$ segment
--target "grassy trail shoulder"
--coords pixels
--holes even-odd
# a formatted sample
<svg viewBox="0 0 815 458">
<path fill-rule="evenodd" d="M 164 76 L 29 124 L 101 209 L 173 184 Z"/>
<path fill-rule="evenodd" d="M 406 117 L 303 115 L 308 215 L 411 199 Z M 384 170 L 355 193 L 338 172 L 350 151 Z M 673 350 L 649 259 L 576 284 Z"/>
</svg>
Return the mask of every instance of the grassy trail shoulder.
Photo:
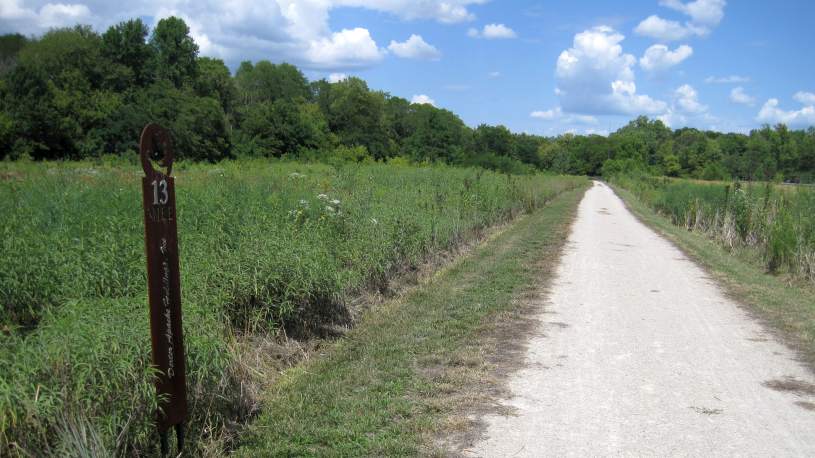
<svg viewBox="0 0 815 458">
<path fill-rule="evenodd" d="M 482 383 L 488 367 L 488 355 L 478 351 L 480 339 L 499 328 L 523 298 L 550 278 L 566 239 L 577 206 L 585 190 L 585 186 L 560 195 L 543 208 L 524 217 L 500 234 L 405 296 L 368 313 L 352 331 L 318 357 L 285 373 L 267 396 L 262 413 L 243 438 L 238 456 L 298 455 L 341 456 L 387 456 L 443 453 L 434 442 L 440 431 L 451 426 L 450 419 L 460 408 L 472 385 Z"/>
<path fill-rule="evenodd" d="M 799 353 L 801 359 L 811 367 L 815 367 L 815 289 L 799 282 L 791 282 L 787 277 L 771 275 L 753 258 L 745 254 L 732 253 L 703 235 L 672 224 L 668 219 L 658 214 L 639 200 L 630 192 L 618 186 L 612 187 L 624 201 L 629 209 L 644 223 L 674 243 L 688 255 L 702 265 L 729 294 L 745 306 L 757 317 L 774 329 L 784 342 Z"/>
</svg>

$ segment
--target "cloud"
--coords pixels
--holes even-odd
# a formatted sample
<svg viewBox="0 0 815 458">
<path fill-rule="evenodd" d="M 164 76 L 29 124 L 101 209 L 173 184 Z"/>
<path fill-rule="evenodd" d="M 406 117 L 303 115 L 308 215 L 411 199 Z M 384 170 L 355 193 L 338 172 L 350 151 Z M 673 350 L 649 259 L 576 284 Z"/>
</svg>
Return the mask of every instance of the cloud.
<svg viewBox="0 0 815 458">
<path fill-rule="evenodd" d="M 468 36 L 472 38 L 497 39 L 510 39 L 517 38 L 516 32 L 503 24 L 486 24 L 481 31 L 475 28 L 470 28 L 468 31 Z"/>
<path fill-rule="evenodd" d="M 815 126 L 815 106 L 812 104 L 806 104 L 799 110 L 795 110 L 787 111 L 779 108 L 779 101 L 775 98 L 770 98 L 762 107 L 756 118 L 757 121 L 770 124 L 782 123 L 789 126 L 802 127 Z M 808 99 L 803 96 L 803 100 Z"/>
<path fill-rule="evenodd" d="M 429 20 L 435 20 L 442 23 L 459 23 L 475 20 L 475 15 L 468 10 L 468 6 L 483 4 L 489 0 L 424 0 L 420 1 L 412 0 L 340 0 L 330 1 L 325 2 L 337 6 L 360 7 L 380 11 L 387 12 L 408 20 L 424 19 Z"/>
<path fill-rule="evenodd" d="M 433 99 L 426 95 L 422 94 L 419 95 L 414 95 L 411 100 L 412 105 L 413 104 L 427 104 L 435 107 L 436 105 L 435 101 Z"/>
<path fill-rule="evenodd" d="M 815 105 L 815 94 L 810 92 L 799 91 L 794 95 L 794 99 L 799 102 L 805 105 Z"/>
<path fill-rule="evenodd" d="M 665 45 L 658 44 L 650 47 L 646 50 L 643 56 L 639 60 L 640 66 L 647 71 L 654 72 L 664 70 L 679 64 L 693 54 L 693 49 L 687 45 L 682 45 L 672 51 Z"/>
<path fill-rule="evenodd" d="M 732 84 L 745 83 L 750 82 L 750 78 L 748 77 L 736 75 L 728 75 L 730 76 L 718 77 L 710 76 L 705 79 L 705 83 L 710 84 Z"/>
<path fill-rule="evenodd" d="M 470 21 L 476 19 L 470 7 L 482 4 L 488 0 L 237 0 L 225 2 L 216 0 L 201 0 L 194 2 L 171 0 L 138 0 L 121 3 L 104 0 L 84 0 L 80 3 L 49 2 L 41 0 L 0 0 L 0 33 L 19 32 L 26 34 L 40 34 L 53 27 L 87 23 L 101 31 L 120 21 L 138 17 L 144 18 L 153 28 L 160 18 L 174 15 L 183 18 L 190 27 L 192 35 L 201 48 L 201 54 L 221 58 L 234 65 L 241 60 L 269 59 L 275 61 L 287 61 L 305 68 L 340 70 L 371 66 L 380 61 L 384 53 L 366 28 L 353 25 L 338 31 L 330 27 L 331 12 L 338 8 L 359 8 L 389 14 L 403 20 L 430 20 L 446 24 Z"/>
<path fill-rule="evenodd" d="M 558 58 L 556 66 L 557 93 L 564 111 L 575 113 L 592 115 L 603 114 L 624 115 L 657 114 L 663 112 L 667 107 L 666 103 L 636 92 L 635 76 L 632 68 L 636 63 L 636 58 L 632 55 L 623 53 L 621 43 L 625 37 L 608 26 L 600 26 L 575 35 L 572 47 L 562 52 Z"/>
<path fill-rule="evenodd" d="M 330 83 L 337 83 L 342 81 L 348 78 L 348 75 L 344 73 L 332 73 L 328 76 L 327 81 Z"/>
<path fill-rule="evenodd" d="M 367 29 L 361 28 L 354 28 L 332 33 L 331 36 L 311 41 L 306 56 L 314 68 L 347 68 L 364 67 L 381 60 L 384 56 L 384 51 L 378 48 Z"/>
<path fill-rule="evenodd" d="M 557 107 L 552 109 L 544 111 L 534 111 L 530 113 L 530 117 L 539 119 L 548 120 L 552 120 L 558 118 L 562 116 L 562 111 L 560 107 Z"/>
<path fill-rule="evenodd" d="M 676 21 L 663 19 L 657 15 L 652 15 L 640 22 L 634 30 L 637 34 L 657 39 L 663 41 L 675 41 L 684 39 L 694 36 L 704 37 L 711 32 L 713 27 L 717 26 L 724 17 L 725 0 L 697 0 L 686 3 L 676 0 L 662 0 L 659 4 L 684 14 L 690 19 L 682 24 Z"/>
<path fill-rule="evenodd" d="M 491 71 L 493 72 L 489 72 L 487 76 L 491 79 L 496 79 L 501 77 L 502 75 L 502 73 L 497 71 Z"/>
<path fill-rule="evenodd" d="M 686 3 L 676 0 L 662 0 L 659 4 L 690 16 L 693 23 L 702 25 L 713 26 L 718 25 L 724 16 L 724 8 L 726 4 L 726 0 L 697 0 Z"/>
<path fill-rule="evenodd" d="M 744 92 L 744 88 L 740 86 L 732 89 L 729 97 L 732 102 L 736 103 L 750 106 L 754 105 L 755 101 L 755 97 L 751 96 Z"/>
<path fill-rule="evenodd" d="M 640 35 L 649 37 L 664 41 L 674 41 L 681 40 L 700 33 L 703 29 L 690 28 L 684 26 L 678 22 L 663 19 L 655 15 L 651 15 L 636 26 L 634 32 Z"/>
<path fill-rule="evenodd" d="M 686 84 L 679 87 L 674 90 L 672 104 L 657 118 L 670 127 L 693 126 L 707 129 L 711 127 L 711 123 L 718 122 L 718 118 L 710 114 L 708 106 L 703 104 L 699 101 L 698 92 L 691 86 Z"/>
<path fill-rule="evenodd" d="M 561 120 L 565 123 L 570 124 L 576 123 L 583 124 L 590 124 L 588 125 L 599 123 L 596 117 L 589 115 L 581 115 L 575 114 L 567 115 L 563 113 L 561 107 L 556 107 L 549 110 L 543 111 L 534 111 L 530 113 L 530 117 L 549 121 L 554 120 Z"/>
<path fill-rule="evenodd" d="M 72 26 L 78 23 L 85 23 L 90 22 L 93 16 L 89 8 L 84 4 L 45 3 L 39 6 L 26 7 L 18 0 L 0 0 L 0 24 L 0 32 L 14 32 L 33 33 L 42 32 L 54 27 Z"/>
<path fill-rule="evenodd" d="M 698 93 L 692 86 L 685 84 L 676 89 L 674 93 L 675 101 L 675 106 L 679 108 L 682 112 L 690 114 L 699 114 L 707 111 L 708 107 L 700 103 L 698 99 Z"/>
<path fill-rule="evenodd" d="M 441 57 L 441 52 L 435 47 L 429 44 L 419 35 L 412 34 L 405 42 L 401 42 L 391 41 L 388 49 L 399 57 L 412 59 L 439 60 Z"/>
</svg>

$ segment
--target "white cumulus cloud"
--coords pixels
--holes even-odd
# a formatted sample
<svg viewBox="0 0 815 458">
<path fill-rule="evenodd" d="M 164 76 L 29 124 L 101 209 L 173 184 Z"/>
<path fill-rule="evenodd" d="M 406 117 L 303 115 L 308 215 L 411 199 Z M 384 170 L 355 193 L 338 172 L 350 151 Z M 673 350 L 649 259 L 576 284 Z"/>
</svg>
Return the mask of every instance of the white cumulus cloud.
<svg viewBox="0 0 815 458">
<path fill-rule="evenodd" d="M 670 107 L 665 110 L 658 118 L 669 127 L 676 128 L 684 126 L 692 126 L 704 129 L 711 129 L 714 123 L 720 121 L 716 117 L 710 114 L 708 106 L 702 104 L 699 100 L 698 92 L 692 86 L 685 84 L 675 89 L 673 93 L 673 99 Z"/>
<path fill-rule="evenodd" d="M 25 2 L 18 0 L 0 0 L 0 32 L 21 32 L 25 34 L 43 32 L 50 28 L 57 27 L 73 26 L 79 23 L 88 23 L 94 19 L 91 11 L 86 4 L 70 3 Z"/>
<path fill-rule="evenodd" d="M 420 94 L 418 95 L 414 95 L 411 100 L 412 105 L 413 104 L 426 104 L 434 106 L 436 106 L 436 104 L 434 100 L 428 96 L 424 94 Z"/>
<path fill-rule="evenodd" d="M 384 56 L 384 51 L 378 48 L 367 29 L 361 28 L 354 28 L 332 33 L 330 37 L 326 37 L 311 41 L 306 54 L 310 63 L 316 68 L 345 68 L 362 67 L 381 60 Z"/>
<path fill-rule="evenodd" d="M 366 28 L 361 25 L 352 25 L 342 30 L 331 30 L 330 21 L 331 12 L 338 8 L 360 8 L 388 14 L 402 20 L 430 20 L 445 24 L 466 22 L 476 19 L 471 6 L 482 4 L 489 0 L 199 0 L 194 2 L 175 0 L 138 0 L 123 2 L 104 0 L 83 0 L 79 3 L 39 0 L 0 0 L 0 33 L 19 32 L 26 34 L 40 34 L 52 27 L 69 26 L 77 23 L 90 24 L 100 31 L 123 20 L 141 17 L 153 28 L 160 19 L 173 15 L 183 18 L 190 27 L 192 35 L 201 48 L 201 54 L 221 58 L 234 65 L 240 60 L 269 59 L 275 61 L 287 61 L 306 68 L 340 70 L 374 65 L 382 59 L 384 53 Z"/>
<path fill-rule="evenodd" d="M 745 92 L 743 87 L 739 86 L 732 89 L 729 97 L 732 102 L 745 105 L 752 106 L 755 102 L 755 97 L 751 96 Z"/>
<path fill-rule="evenodd" d="M 556 66 L 557 91 L 563 109 L 568 112 L 592 115 L 599 114 L 633 115 L 646 114 L 658 114 L 666 109 L 666 103 L 636 92 L 635 76 L 632 68 L 637 60 L 633 55 L 624 53 L 621 44 L 625 37 L 608 26 L 599 26 L 575 35 L 572 47 L 562 52 L 558 58 Z"/>
<path fill-rule="evenodd" d="M 794 95 L 794 99 L 799 102 L 805 105 L 815 105 L 815 93 L 800 91 Z"/>
<path fill-rule="evenodd" d="M 693 54 L 693 49 L 687 45 L 681 45 L 672 51 L 666 46 L 659 43 L 648 48 L 639 60 L 640 66 L 645 70 L 654 72 L 664 70 L 679 64 Z"/>
<path fill-rule="evenodd" d="M 496 39 L 512 39 L 518 37 L 515 31 L 503 24 L 486 24 L 481 31 L 475 28 L 470 28 L 467 35 L 473 38 Z"/>
<path fill-rule="evenodd" d="M 413 59 L 438 60 L 441 58 L 441 52 L 435 47 L 429 44 L 419 35 L 412 34 L 405 42 L 401 42 L 391 41 L 388 49 L 399 57 Z"/>
<path fill-rule="evenodd" d="M 704 36 L 710 33 L 714 27 L 720 23 L 724 16 L 725 0 L 696 0 L 686 3 L 679 0 L 662 0 L 659 4 L 686 15 L 689 19 L 683 23 L 675 21 L 664 19 L 657 15 L 652 15 L 641 21 L 635 29 L 635 33 L 664 41 L 673 41 L 685 39 L 694 36 Z"/>
<path fill-rule="evenodd" d="M 698 99 L 698 93 L 692 86 L 685 84 L 675 90 L 674 94 L 676 105 L 682 112 L 693 114 L 699 114 L 707 111 L 708 107 L 700 103 Z"/>
<path fill-rule="evenodd" d="M 656 15 L 652 15 L 647 18 L 638 24 L 634 30 L 637 34 L 653 38 L 664 41 L 678 41 L 700 33 L 703 29 L 692 29 L 682 25 L 680 22 L 663 19 Z"/>
<path fill-rule="evenodd" d="M 779 101 L 775 98 L 770 98 L 762 107 L 758 114 L 757 121 L 770 124 L 783 123 L 789 126 L 798 127 L 802 127 L 815 126 L 815 105 L 805 103 L 801 109 L 797 110 L 784 110 L 779 107 Z"/>
<path fill-rule="evenodd" d="M 713 26 L 718 25 L 724 16 L 724 8 L 726 5 L 726 0 L 696 0 L 686 3 L 679 0 L 662 0 L 659 4 L 683 13 L 689 16 L 694 23 L 702 25 Z"/>
</svg>

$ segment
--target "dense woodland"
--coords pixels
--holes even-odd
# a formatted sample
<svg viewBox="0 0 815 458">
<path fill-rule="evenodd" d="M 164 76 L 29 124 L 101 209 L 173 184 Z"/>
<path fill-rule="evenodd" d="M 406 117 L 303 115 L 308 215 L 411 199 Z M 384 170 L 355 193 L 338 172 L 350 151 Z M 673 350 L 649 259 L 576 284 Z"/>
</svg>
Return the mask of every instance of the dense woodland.
<svg viewBox="0 0 815 458">
<path fill-rule="evenodd" d="M 186 24 L 177 17 L 160 20 L 152 32 L 139 18 L 120 23 L 100 34 L 86 26 L 51 30 L 41 37 L 0 36 L 0 157 L 7 159 L 30 158 L 37 160 L 94 158 L 109 154 L 134 156 L 141 127 L 153 120 L 172 129 L 180 158 L 211 161 L 248 156 L 287 157 L 314 160 L 386 160 L 399 157 L 409 161 L 474 165 L 515 173 L 541 169 L 564 173 L 598 175 L 639 168 L 653 174 L 715 179 L 815 181 L 815 127 L 795 132 L 782 125 L 754 130 L 749 135 L 703 131 L 691 128 L 672 130 L 659 121 L 640 117 L 608 136 L 567 134 L 554 138 L 515 133 L 502 126 L 481 125 L 473 129 L 448 110 L 417 104 L 368 87 L 365 81 L 353 77 L 334 83 L 323 80 L 309 82 L 300 70 L 286 63 L 243 62 L 233 75 L 221 60 L 200 56 Z"/>
</svg>

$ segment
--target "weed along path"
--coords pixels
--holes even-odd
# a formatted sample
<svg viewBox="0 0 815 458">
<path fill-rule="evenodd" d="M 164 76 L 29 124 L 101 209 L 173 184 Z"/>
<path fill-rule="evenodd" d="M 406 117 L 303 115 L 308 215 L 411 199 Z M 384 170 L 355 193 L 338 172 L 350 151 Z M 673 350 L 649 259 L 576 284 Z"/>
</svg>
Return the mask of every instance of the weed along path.
<svg viewBox="0 0 815 458">
<path fill-rule="evenodd" d="M 525 363 L 508 381 L 509 398 L 500 402 L 511 411 L 483 416 L 483 435 L 461 452 L 468 456 L 712 456 L 815 456 L 815 379 L 790 351 L 736 303 L 725 296 L 700 267 L 634 217 L 609 187 L 596 182 L 584 197 L 545 306 L 540 311 L 538 332 L 529 340 Z"/>
</svg>

